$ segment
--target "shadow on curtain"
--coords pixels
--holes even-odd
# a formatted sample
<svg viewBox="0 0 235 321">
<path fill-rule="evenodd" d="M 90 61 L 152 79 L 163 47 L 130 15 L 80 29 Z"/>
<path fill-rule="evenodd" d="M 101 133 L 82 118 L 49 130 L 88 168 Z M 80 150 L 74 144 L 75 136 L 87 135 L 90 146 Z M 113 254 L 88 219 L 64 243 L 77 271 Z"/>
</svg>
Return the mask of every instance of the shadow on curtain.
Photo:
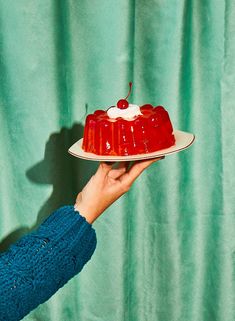
<svg viewBox="0 0 235 321">
<path fill-rule="evenodd" d="M 27 178 L 32 182 L 38 184 L 48 184 L 53 186 L 53 191 L 49 198 L 41 208 L 38 213 L 36 223 L 30 228 L 22 226 L 14 231 L 4 238 L 0 244 L 0 252 L 4 251 L 21 237 L 34 229 L 39 225 L 56 209 L 61 206 L 68 204 L 74 204 L 77 194 L 84 186 L 95 171 L 96 167 L 96 162 L 88 162 L 74 157 L 68 154 L 68 149 L 77 139 L 77 137 L 83 137 L 83 126 L 79 124 L 74 124 L 72 128 L 62 128 L 60 132 L 51 134 L 45 148 L 44 159 L 27 170 L 26 173 Z"/>
</svg>

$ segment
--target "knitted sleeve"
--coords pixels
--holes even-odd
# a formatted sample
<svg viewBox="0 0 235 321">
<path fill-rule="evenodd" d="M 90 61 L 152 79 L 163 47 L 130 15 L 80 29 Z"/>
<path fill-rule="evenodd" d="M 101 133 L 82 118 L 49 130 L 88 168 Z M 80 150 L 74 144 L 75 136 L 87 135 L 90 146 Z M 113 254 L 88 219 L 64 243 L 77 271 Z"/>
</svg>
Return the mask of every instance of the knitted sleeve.
<svg viewBox="0 0 235 321">
<path fill-rule="evenodd" d="M 89 223 L 77 212 L 75 212 L 73 206 L 64 206 L 56 211 L 35 231 L 22 238 L 6 252 L 0 256 L 0 321 L 16 321 L 21 319 L 40 304 L 47 300 L 70 279 L 79 272 L 91 257 L 96 247 L 96 235 L 95 231 Z"/>
</svg>

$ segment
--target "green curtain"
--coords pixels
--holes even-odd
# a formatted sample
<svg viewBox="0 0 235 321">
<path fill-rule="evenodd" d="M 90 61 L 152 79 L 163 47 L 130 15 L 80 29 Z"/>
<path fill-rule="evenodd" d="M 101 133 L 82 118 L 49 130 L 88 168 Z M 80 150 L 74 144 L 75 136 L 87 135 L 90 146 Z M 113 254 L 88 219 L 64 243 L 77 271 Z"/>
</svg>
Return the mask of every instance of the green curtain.
<svg viewBox="0 0 235 321">
<path fill-rule="evenodd" d="M 73 203 L 78 192 L 97 168 L 97 163 L 74 158 L 67 153 L 67 149 L 82 136 L 86 114 L 98 109 L 105 109 L 127 94 L 129 81 L 133 81 L 133 92 L 129 101 L 141 105 L 147 103 L 165 106 L 176 129 L 192 132 L 196 135 L 195 144 L 187 150 L 152 165 L 135 183 L 129 192 L 115 203 L 94 224 L 97 234 L 98 246 L 91 260 L 80 274 L 74 278 L 47 302 L 25 317 L 26 321 L 235 321 L 235 155 L 235 111 L 235 5 L 233 0 L 106 0 L 93 1 L 71 0 L 0 0 L 0 240 L 0 248 L 3 252 L 7 247 L 41 221 L 59 206 Z"/>
</svg>

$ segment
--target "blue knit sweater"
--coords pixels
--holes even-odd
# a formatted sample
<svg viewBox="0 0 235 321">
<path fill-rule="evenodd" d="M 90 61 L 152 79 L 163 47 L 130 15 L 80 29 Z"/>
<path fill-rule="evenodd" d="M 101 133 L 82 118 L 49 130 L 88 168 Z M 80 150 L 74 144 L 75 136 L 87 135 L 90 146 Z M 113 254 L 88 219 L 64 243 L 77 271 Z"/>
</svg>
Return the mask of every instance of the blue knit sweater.
<svg viewBox="0 0 235 321">
<path fill-rule="evenodd" d="M 73 206 L 64 206 L 56 211 L 47 218 L 45 222 L 35 231 L 22 238 L 5 253 L 0 256 L 0 321 L 16 321 L 21 319 L 40 304 L 47 300 L 70 279 L 79 272 L 91 257 L 96 247 L 96 235 L 95 231 L 89 223 L 78 212 L 74 211 Z"/>
</svg>

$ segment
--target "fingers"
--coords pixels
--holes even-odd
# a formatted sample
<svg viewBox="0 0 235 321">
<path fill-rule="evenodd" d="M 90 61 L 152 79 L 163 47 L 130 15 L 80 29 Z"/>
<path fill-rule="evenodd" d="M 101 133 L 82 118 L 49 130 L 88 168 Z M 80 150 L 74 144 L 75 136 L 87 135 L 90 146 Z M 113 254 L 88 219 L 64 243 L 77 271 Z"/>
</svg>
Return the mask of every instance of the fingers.
<svg viewBox="0 0 235 321">
<path fill-rule="evenodd" d="M 117 168 L 113 168 L 108 174 L 108 177 L 110 177 L 114 179 L 116 179 L 120 177 L 122 175 L 128 170 L 129 162 L 119 162 Z"/>
<path fill-rule="evenodd" d="M 115 162 L 100 162 L 99 166 L 95 175 L 100 176 L 105 176 L 112 170 L 112 166 L 113 166 Z"/>
<path fill-rule="evenodd" d="M 130 186 L 131 186 L 138 176 L 147 168 L 153 163 L 165 158 L 164 156 L 158 158 L 147 160 L 136 161 L 127 173 L 123 174 L 119 179 L 122 183 L 127 185 Z"/>
<path fill-rule="evenodd" d="M 157 158 L 152 159 L 136 161 L 130 168 L 128 171 L 128 168 L 131 162 L 119 162 L 118 166 L 116 168 L 112 168 L 115 163 L 116 162 L 100 162 L 99 166 L 95 175 L 99 177 L 104 177 L 108 175 L 110 177 L 114 179 L 118 179 L 123 183 L 131 185 L 140 174 L 148 167 L 153 163 L 166 157 L 163 157 L 165 156 Z"/>
<path fill-rule="evenodd" d="M 151 164 L 156 162 L 165 158 L 165 156 L 160 157 L 151 159 L 143 160 L 135 161 L 130 169 L 130 171 L 133 166 L 134 166 L 140 169 L 142 168 L 143 170 L 150 166 Z"/>
</svg>

